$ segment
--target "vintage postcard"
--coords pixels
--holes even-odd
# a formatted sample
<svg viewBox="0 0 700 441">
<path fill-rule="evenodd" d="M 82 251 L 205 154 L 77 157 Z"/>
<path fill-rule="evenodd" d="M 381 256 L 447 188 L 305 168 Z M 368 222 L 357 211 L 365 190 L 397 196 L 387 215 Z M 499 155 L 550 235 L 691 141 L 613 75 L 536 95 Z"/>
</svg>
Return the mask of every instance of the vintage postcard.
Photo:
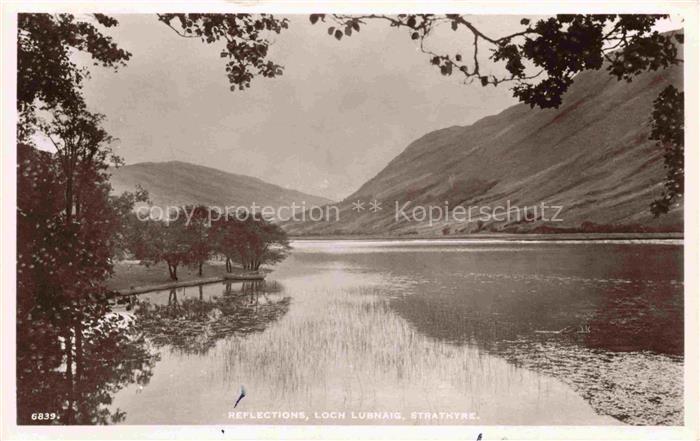
<svg viewBox="0 0 700 441">
<path fill-rule="evenodd" d="M 190 3 L 7 3 L 3 5 L 3 286 L 3 438 L 8 439 L 341 439 L 698 439 L 697 238 L 698 2 L 582 5 L 574 2 L 493 5 L 475 2 L 423 3 L 244 2 Z"/>
</svg>

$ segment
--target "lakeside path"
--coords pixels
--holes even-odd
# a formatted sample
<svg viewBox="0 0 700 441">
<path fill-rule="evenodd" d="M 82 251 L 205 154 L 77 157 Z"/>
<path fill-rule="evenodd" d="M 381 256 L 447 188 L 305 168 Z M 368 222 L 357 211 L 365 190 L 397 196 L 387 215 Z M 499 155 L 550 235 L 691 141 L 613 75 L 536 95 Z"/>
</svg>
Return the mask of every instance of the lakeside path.
<svg viewBox="0 0 700 441">
<path fill-rule="evenodd" d="M 191 268 L 184 266 L 178 269 L 178 280 L 174 281 L 169 278 L 166 265 L 162 263 L 148 267 L 136 261 L 121 261 L 114 264 L 114 274 L 107 284 L 108 288 L 116 291 L 122 295 L 140 294 L 152 291 L 219 282 L 227 280 L 263 280 L 266 273 L 234 268 L 232 273 L 226 273 L 224 263 L 208 262 L 203 265 L 203 275 L 199 277 L 197 268 Z"/>
</svg>

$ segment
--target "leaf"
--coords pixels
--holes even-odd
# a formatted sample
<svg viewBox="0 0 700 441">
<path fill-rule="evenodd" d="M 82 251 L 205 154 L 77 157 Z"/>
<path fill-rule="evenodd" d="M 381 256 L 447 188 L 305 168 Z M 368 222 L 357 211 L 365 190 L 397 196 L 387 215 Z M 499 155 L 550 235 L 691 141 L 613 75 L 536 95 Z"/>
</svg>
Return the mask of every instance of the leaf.
<svg viewBox="0 0 700 441">
<path fill-rule="evenodd" d="M 415 16 L 410 16 L 407 21 L 407 25 L 412 28 L 416 25 L 416 20 Z"/>
<path fill-rule="evenodd" d="M 417 32 L 413 32 L 411 36 L 412 41 L 413 40 L 417 40 L 419 37 L 419 33 Z"/>
<path fill-rule="evenodd" d="M 530 24 L 530 20 L 526 18 L 524 18 L 520 20 L 520 24 L 526 26 Z"/>
<path fill-rule="evenodd" d="M 360 27 L 358 22 L 357 21 L 353 21 L 352 24 L 352 28 L 357 32 L 361 31 L 360 30 Z"/>
<path fill-rule="evenodd" d="M 328 28 L 328 35 L 333 35 L 334 31 L 335 31 L 335 27 L 332 26 Z"/>
<path fill-rule="evenodd" d="M 456 54 L 455 58 L 456 60 L 456 61 L 460 62 L 462 60 L 462 56 L 460 54 Z"/>
<path fill-rule="evenodd" d="M 451 26 L 452 30 L 455 31 L 456 31 L 458 27 L 458 23 L 456 21 L 452 21 Z"/>
<path fill-rule="evenodd" d="M 340 40 L 342 38 L 343 34 L 344 33 L 340 30 L 336 30 L 334 35 L 337 40 Z"/>
<path fill-rule="evenodd" d="M 309 18 L 311 23 L 312 24 L 316 24 L 320 18 L 318 14 L 311 14 Z"/>
<path fill-rule="evenodd" d="M 349 24 L 345 29 L 345 35 L 349 37 L 352 33 L 352 28 Z"/>
</svg>

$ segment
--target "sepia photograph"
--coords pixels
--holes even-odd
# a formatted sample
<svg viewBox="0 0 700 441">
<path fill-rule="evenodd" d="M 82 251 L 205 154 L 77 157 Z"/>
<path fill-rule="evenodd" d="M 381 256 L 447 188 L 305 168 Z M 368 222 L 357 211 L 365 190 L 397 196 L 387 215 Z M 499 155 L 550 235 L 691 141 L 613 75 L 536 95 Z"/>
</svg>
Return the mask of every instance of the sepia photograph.
<svg viewBox="0 0 700 441">
<path fill-rule="evenodd" d="M 112 4 L 3 6 L 3 433 L 10 439 L 173 438 L 179 425 L 195 439 L 276 438 L 617 439 L 697 439 L 697 289 L 689 254 L 697 263 L 697 208 L 688 205 L 695 189 L 687 180 L 685 143 L 697 150 L 697 2 L 661 3 L 639 10 L 526 8 L 496 11 L 458 3 L 437 8 L 309 5 L 296 9 L 279 3 L 235 2 L 221 6 Z"/>
</svg>

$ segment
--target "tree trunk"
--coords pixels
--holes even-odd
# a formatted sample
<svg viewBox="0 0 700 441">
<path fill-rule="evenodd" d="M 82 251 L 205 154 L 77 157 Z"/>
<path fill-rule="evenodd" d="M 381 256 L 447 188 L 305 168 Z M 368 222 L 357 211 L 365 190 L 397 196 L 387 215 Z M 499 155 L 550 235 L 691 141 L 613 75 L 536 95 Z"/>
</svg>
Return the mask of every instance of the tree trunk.
<svg viewBox="0 0 700 441">
<path fill-rule="evenodd" d="M 172 264 L 168 263 L 168 268 L 171 281 L 172 280 L 178 281 L 177 274 L 177 265 Z"/>
<path fill-rule="evenodd" d="M 78 185 L 77 189 L 74 190 L 74 195 L 73 197 L 75 201 L 75 212 L 74 214 L 76 219 L 80 219 L 81 209 L 81 202 L 80 191 L 81 187 L 82 186 Z"/>
<path fill-rule="evenodd" d="M 203 269 L 203 261 L 199 261 L 198 275 L 201 277 L 203 274 L 202 267 Z"/>
<path fill-rule="evenodd" d="M 82 351 L 83 347 L 82 328 L 82 323 L 79 321 L 77 321 L 75 327 L 76 353 L 76 372 L 75 379 L 78 384 L 81 380 L 83 368 L 83 355 Z"/>
<path fill-rule="evenodd" d="M 70 327 L 68 327 L 64 337 L 65 341 L 66 363 L 67 397 L 68 404 L 66 424 L 73 424 L 74 420 L 73 401 L 74 403 L 73 394 L 73 363 L 72 346 L 73 346 Z"/>
<path fill-rule="evenodd" d="M 84 416 L 84 409 L 82 393 L 82 381 L 84 365 L 83 343 L 82 328 L 82 324 L 80 319 L 76 321 L 75 328 L 76 353 L 75 356 L 76 362 L 75 385 L 74 397 L 77 406 L 76 423 L 80 423 L 81 416 Z"/>
<path fill-rule="evenodd" d="M 65 193 L 65 200 L 66 224 L 70 225 L 72 221 L 73 203 L 73 186 L 72 177 L 68 177 L 67 179 Z"/>
</svg>

